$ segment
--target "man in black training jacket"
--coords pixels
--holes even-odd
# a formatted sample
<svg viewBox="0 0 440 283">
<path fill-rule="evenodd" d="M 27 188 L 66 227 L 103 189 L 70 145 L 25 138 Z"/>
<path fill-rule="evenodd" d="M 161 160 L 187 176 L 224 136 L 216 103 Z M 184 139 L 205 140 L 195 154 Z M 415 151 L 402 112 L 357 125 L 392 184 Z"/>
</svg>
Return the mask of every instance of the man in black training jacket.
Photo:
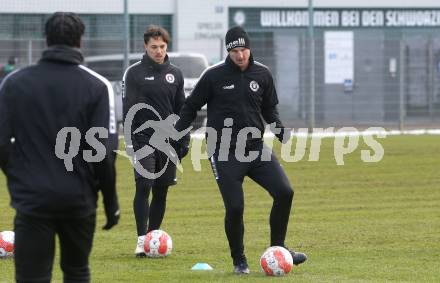
<svg viewBox="0 0 440 283">
<path fill-rule="evenodd" d="M 250 44 L 248 34 L 240 27 L 233 27 L 227 32 L 225 40 L 228 56 L 226 60 L 208 69 L 201 77 L 192 93 L 185 102 L 180 115 L 180 119 L 175 126 L 178 131 L 186 129 L 195 118 L 198 110 L 207 103 L 207 126 L 216 130 L 217 137 L 212 139 L 208 136 L 208 149 L 212 155 L 210 159 L 214 174 L 221 193 L 226 211 L 225 220 L 225 229 L 229 244 L 234 267 L 234 272 L 238 274 L 248 274 L 249 270 L 243 244 L 244 226 L 243 222 L 244 200 L 242 184 L 246 175 L 264 188 L 273 197 L 273 206 L 270 214 L 271 246 L 285 246 L 285 239 L 292 202 L 294 194 L 287 177 L 273 153 L 263 144 L 262 137 L 264 133 L 264 120 L 278 129 L 277 137 L 282 142 L 289 138 L 285 129 L 280 121 L 277 109 L 278 100 L 272 76 L 267 67 L 255 61 L 250 51 Z M 299 265 L 308 259 L 305 254 L 291 251 L 294 264 Z M 250 161 L 245 161 L 244 155 L 252 153 L 257 153 L 258 157 Z M 230 142 L 226 134 L 230 130 Z M 265 160 L 264 155 L 269 156 Z"/>
<path fill-rule="evenodd" d="M 133 156 L 134 167 L 141 166 L 148 174 L 143 174 L 142 171 L 134 170 L 135 184 L 135 193 L 133 205 L 138 237 L 135 252 L 136 257 L 145 257 L 144 248 L 144 241 L 146 233 L 160 228 L 166 209 L 166 200 L 169 186 L 176 185 L 176 165 L 168 158 L 166 147 L 172 141 L 163 139 L 162 144 L 153 137 L 161 136 L 166 133 L 163 128 L 154 128 L 153 125 L 159 125 L 158 122 L 179 113 L 185 99 L 183 74 L 180 69 L 170 63 L 167 53 L 167 47 L 171 37 L 164 28 L 152 24 L 144 34 L 144 41 L 145 53 L 142 60 L 128 67 L 123 78 L 123 95 L 124 125 L 128 125 L 127 120 L 127 115 L 133 106 L 142 103 L 148 107 L 138 110 L 130 121 L 132 129 L 123 129 L 130 134 L 126 139 L 127 153 Z M 182 139 L 184 145 L 180 148 L 176 148 L 176 154 L 180 158 L 188 152 L 189 135 Z M 151 153 L 144 157 L 139 154 L 133 154 L 146 147 L 151 149 Z M 149 205 L 149 199 L 150 191 L 152 191 L 151 205 Z M 170 122 L 169 128 L 175 129 Z"/>
<path fill-rule="evenodd" d="M 83 57 L 79 49 L 85 27 L 80 18 L 74 13 L 56 12 L 48 19 L 45 26 L 45 32 L 48 48 L 43 52 L 41 60 L 36 64 L 11 73 L 3 81 L 0 87 L 0 166 L 6 175 L 12 204 L 16 211 L 14 224 L 15 238 L 15 266 L 17 282 L 50 282 L 55 250 L 55 235 L 60 239 L 60 261 L 64 282 L 90 282 L 89 260 L 95 228 L 97 196 L 98 190 L 102 191 L 107 224 L 102 228 L 108 230 L 118 223 L 119 209 L 115 185 L 115 151 L 118 143 L 115 118 L 113 91 L 109 82 L 101 76 L 81 65 Z M 94 134 L 93 129 L 99 129 L 99 135 Z"/>
</svg>

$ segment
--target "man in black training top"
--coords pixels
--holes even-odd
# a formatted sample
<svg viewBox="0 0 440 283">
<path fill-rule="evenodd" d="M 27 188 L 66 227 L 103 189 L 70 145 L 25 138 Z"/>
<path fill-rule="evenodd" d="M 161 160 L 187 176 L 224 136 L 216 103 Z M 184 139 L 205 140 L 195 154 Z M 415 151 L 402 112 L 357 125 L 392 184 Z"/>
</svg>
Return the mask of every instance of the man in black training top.
<svg viewBox="0 0 440 283">
<path fill-rule="evenodd" d="M 285 129 L 279 119 L 277 108 L 278 100 L 272 76 L 267 67 L 255 61 L 250 51 L 250 44 L 248 34 L 240 27 L 234 27 L 227 32 L 225 40 L 228 56 L 226 60 L 208 69 L 201 77 L 192 93 L 185 102 L 180 115 L 180 119 L 175 126 L 178 131 L 186 129 L 194 119 L 198 110 L 207 103 L 207 126 L 216 129 L 217 138 L 212 139 L 208 136 L 208 149 L 212 155 L 210 159 L 214 174 L 221 193 L 226 211 L 225 220 L 225 229 L 233 260 L 234 272 L 238 274 L 249 274 L 249 269 L 245 255 L 243 242 L 244 226 L 243 222 L 244 200 L 242 184 L 246 175 L 264 188 L 273 197 L 273 206 L 270 214 L 271 246 L 285 246 L 285 239 L 292 202 L 294 194 L 287 177 L 273 153 L 263 144 L 264 124 L 263 119 L 269 124 L 274 124 L 278 130 L 277 137 L 282 142 L 289 138 Z M 303 263 L 307 258 L 305 254 L 291 251 L 294 264 Z M 251 161 L 245 161 L 244 155 L 252 153 L 257 153 L 258 157 Z M 229 143 L 226 135 L 222 136 L 224 128 L 232 132 Z M 264 155 L 268 156 L 265 160 Z"/>
<path fill-rule="evenodd" d="M 165 126 L 161 129 L 157 121 L 170 121 L 174 119 L 166 119 L 171 115 L 178 115 L 185 99 L 184 90 L 184 82 L 182 72 L 175 66 L 170 63 L 167 53 L 167 47 L 170 40 L 169 34 L 163 27 L 151 25 L 144 34 L 144 41 L 145 53 L 142 60 L 130 66 L 125 72 L 123 79 L 123 95 L 124 125 L 127 125 L 127 115 L 132 107 L 138 103 L 142 103 L 147 106 L 136 112 L 131 122 L 131 129 L 124 129 L 125 132 L 130 131 L 129 137 L 131 142 L 126 138 L 127 153 L 133 156 L 134 168 L 141 166 L 146 172 L 150 173 L 149 176 L 134 170 L 136 190 L 134 198 L 133 205 L 138 237 L 135 252 L 136 257 L 144 257 L 144 242 L 145 236 L 149 231 L 159 229 L 165 214 L 167 193 L 169 186 L 176 184 L 176 165 L 169 160 L 166 150 L 161 150 L 171 144 L 164 139 L 163 146 L 157 144 L 166 132 Z M 184 147 L 176 148 L 178 158 L 188 153 L 188 136 L 181 140 L 186 140 Z M 149 151 L 143 156 L 137 154 L 146 147 Z M 152 192 L 151 207 L 149 203 L 149 196 L 151 190 Z M 174 130 L 173 125 L 167 125 Z M 153 177 L 154 173 L 159 173 Z"/>
<path fill-rule="evenodd" d="M 97 192 L 102 191 L 107 222 L 103 229 L 109 229 L 118 223 L 119 215 L 119 208 L 115 186 L 114 151 L 118 143 L 115 120 L 113 91 L 109 82 L 97 74 L 81 65 L 83 57 L 80 51 L 81 40 L 85 27 L 80 18 L 74 13 L 57 12 L 48 19 L 45 26 L 45 32 L 48 48 L 43 52 L 41 60 L 35 65 L 11 73 L 4 79 L 0 87 L 0 166 L 7 176 L 12 205 L 16 211 L 14 224 L 15 238 L 15 265 L 17 282 L 50 282 L 55 250 L 55 238 L 57 234 L 60 245 L 60 261 L 64 282 L 90 282 L 89 260 L 95 228 Z M 99 128 L 102 133 L 98 137 L 89 135 L 86 142 L 86 134 L 89 130 Z M 93 162 L 85 162 L 88 153 Z M 71 160 L 62 159 L 66 156 L 70 156 Z"/>
</svg>

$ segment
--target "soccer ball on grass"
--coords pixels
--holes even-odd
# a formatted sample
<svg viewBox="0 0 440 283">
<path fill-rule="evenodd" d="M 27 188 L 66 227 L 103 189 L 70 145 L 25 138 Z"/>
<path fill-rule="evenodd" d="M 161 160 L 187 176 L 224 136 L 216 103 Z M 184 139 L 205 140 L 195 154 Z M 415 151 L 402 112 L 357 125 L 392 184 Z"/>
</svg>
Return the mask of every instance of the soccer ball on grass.
<svg viewBox="0 0 440 283">
<path fill-rule="evenodd" d="M 144 242 L 144 250 L 147 257 L 166 257 L 171 253 L 172 249 L 172 240 L 168 233 L 162 230 L 153 230 L 146 234 Z"/>
<path fill-rule="evenodd" d="M 14 243 L 15 233 L 12 231 L 2 231 L 4 232 L 0 232 L 0 258 L 5 258 L 12 257 L 14 252 Z"/>
<path fill-rule="evenodd" d="M 268 248 L 263 254 L 260 259 L 260 263 L 261 267 L 265 273 L 269 276 L 282 276 L 288 274 L 292 269 L 293 265 L 293 261 L 291 253 L 286 249 L 282 247 L 278 246 L 274 246 Z"/>
</svg>

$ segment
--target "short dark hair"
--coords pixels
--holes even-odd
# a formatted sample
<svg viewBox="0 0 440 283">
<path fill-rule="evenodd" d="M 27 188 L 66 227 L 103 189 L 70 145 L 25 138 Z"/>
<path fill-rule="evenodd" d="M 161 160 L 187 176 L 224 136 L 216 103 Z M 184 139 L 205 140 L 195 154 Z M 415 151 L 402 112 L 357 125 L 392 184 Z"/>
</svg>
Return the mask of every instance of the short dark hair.
<svg viewBox="0 0 440 283">
<path fill-rule="evenodd" d="M 80 47 L 81 43 L 81 38 L 84 33 L 85 29 L 85 25 L 77 14 L 70 12 L 55 12 L 46 22 L 45 27 L 45 31 L 46 41 L 48 46 L 55 45 L 67 45 L 73 47 Z"/>
<path fill-rule="evenodd" d="M 170 41 L 170 36 L 167 30 L 162 27 L 155 25 L 150 25 L 144 34 L 144 43 L 146 44 L 149 42 L 150 38 L 155 38 L 160 37 L 162 38 L 164 42 L 168 44 Z"/>
</svg>

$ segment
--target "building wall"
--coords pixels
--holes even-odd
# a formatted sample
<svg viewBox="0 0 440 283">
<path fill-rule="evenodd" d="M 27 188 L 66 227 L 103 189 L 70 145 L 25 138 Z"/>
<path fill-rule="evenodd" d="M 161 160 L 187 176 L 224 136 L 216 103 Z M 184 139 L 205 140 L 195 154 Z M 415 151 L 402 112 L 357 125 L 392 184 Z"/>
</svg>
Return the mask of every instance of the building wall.
<svg viewBox="0 0 440 283">
<path fill-rule="evenodd" d="M 56 11 L 69 11 L 84 14 L 119 14 L 123 13 L 123 0 L 77 0 L 73 1 L 67 0 L 1 0 L 0 13 L 39 13 L 43 14 L 52 13 Z M 171 14 L 175 13 L 175 2 L 178 0 L 162 0 L 159 2 L 151 0 L 128 0 L 128 9 L 130 14 Z"/>
<path fill-rule="evenodd" d="M 438 61 L 435 54 L 439 54 L 440 24 L 440 8 L 355 8 L 351 7 L 331 8 L 316 8 L 314 20 L 315 28 L 315 96 L 316 120 L 324 124 L 371 124 L 396 123 L 400 116 L 400 103 L 404 104 L 405 111 L 404 116 L 416 119 L 423 118 L 432 119 L 438 116 L 440 105 L 434 101 L 439 101 L 438 80 Z M 272 71 L 276 80 L 283 115 L 295 119 L 307 119 L 309 109 L 310 77 L 310 43 L 308 35 L 308 10 L 304 7 L 267 7 L 230 7 L 229 12 L 229 26 L 240 24 L 252 35 L 252 50 Z M 331 39 L 327 38 L 331 33 L 341 37 Z M 292 54 L 299 57 L 299 61 L 292 58 Z M 289 36 L 280 38 L 281 32 Z M 270 41 L 273 47 L 267 47 Z"/>
<path fill-rule="evenodd" d="M 315 0 L 315 62 L 316 120 L 322 124 L 379 123 L 398 123 L 400 115 L 400 104 L 404 104 L 405 117 L 431 122 L 440 117 L 440 0 L 364 0 L 360 1 L 344 0 Z M 239 24 L 245 26 L 251 37 L 252 51 L 256 58 L 271 69 L 277 85 L 281 114 L 295 125 L 305 124 L 309 116 L 310 78 L 310 39 L 308 35 L 308 0 L 163 0 L 159 2 L 151 0 L 128 0 L 131 23 L 130 36 L 133 53 L 142 51 L 142 33 L 148 24 L 155 23 L 167 27 L 173 37 L 170 47 L 173 51 L 204 53 L 212 64 L 225 58 L 224 36 L 229 27 Z M 0 7 L 0 60 L 4 60 L 14 51 L 22 57 L 24 64 L 34 61 L 44 47 L 43 24 L 49 14 L 58 10 L 79 12 L 87 25 L 84 47 L 86 55 L 121 53 L 124 45 L 122 30 L 123 0 L 79 0 L 75 1 L 59 0 L 2 0 Z M 432 14 L 424 23 L 412 25 L 404 23 L 411 22 L 415 12 Z M 345 39 L 331 41 L 327 37 L 333 32 L 340 33 Z M 386 21 L 394 17 L 401 23 L 387 25 Z M 333 60 L 338 56 L 344 56 L 346 60 Z M 291 20 L 294 15 L 300 16 L 299 21 Z M 386 11 L 396 13 L 390 16 L 385 15 Z"/>
</svg>

